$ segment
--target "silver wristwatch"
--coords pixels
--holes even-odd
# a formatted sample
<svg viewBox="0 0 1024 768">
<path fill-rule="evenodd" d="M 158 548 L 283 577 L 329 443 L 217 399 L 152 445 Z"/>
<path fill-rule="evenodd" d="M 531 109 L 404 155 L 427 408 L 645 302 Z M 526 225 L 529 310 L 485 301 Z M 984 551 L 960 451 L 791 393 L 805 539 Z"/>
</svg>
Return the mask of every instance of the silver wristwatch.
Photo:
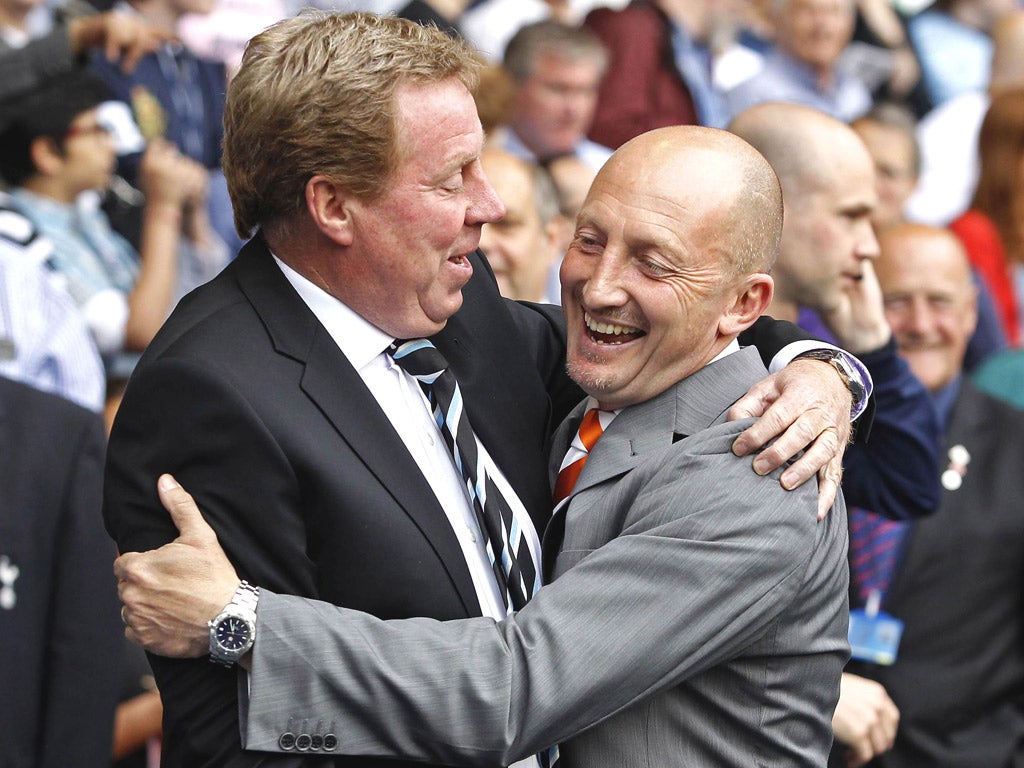
<svg viewBox="0 0 1024 768">
<path fill-rule="evenodd" d="M 243 657 L 253 646 L 256 627 L 256 612 L 259 596 L 259 588 L 242 581 L 229 604 L 213 619 L 208 624 L 210 634 L 209 639 L 210 661 L 230 668 Z"/>
</svg>

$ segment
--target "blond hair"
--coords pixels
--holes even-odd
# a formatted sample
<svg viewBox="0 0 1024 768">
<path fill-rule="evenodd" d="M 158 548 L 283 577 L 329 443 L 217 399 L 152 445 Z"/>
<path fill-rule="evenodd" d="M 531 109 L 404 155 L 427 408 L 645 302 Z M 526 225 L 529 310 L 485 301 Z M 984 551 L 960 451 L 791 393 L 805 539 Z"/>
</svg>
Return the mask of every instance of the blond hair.
<svg viewBox="0 0 1024 768">
<path fill-rule="evenodd" d="M 393 17 L 361 13 L 308 12 L 275 24 L 253 38 L 247 46 L 240 70 L 229 85 L 224 116 L 225 128 L 223 166 L 235 213 L 235 226 L 241 236 L 248 237 L 258 228 L 285 227 L 305 206 L 305 185 L 312 176 L 322 174 L 363 199 L 372 200 L 384 194 L 398 160 L 394 95 L 402 85 L 459 80 L 472 92 L 477 86 L 479 64 L 469 47 L 437 30 Z"/>
</svg>

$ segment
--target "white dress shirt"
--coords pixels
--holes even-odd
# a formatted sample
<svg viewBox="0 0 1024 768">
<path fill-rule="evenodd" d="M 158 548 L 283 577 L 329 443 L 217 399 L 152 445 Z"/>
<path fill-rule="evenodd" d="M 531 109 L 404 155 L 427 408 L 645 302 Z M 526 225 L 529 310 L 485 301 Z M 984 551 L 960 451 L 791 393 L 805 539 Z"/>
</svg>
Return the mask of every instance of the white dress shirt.
<svg viewBox="0 0 1024 768">
<path fill-rule="evenodd" d="M 457 470 L 440 430 L 433 418 L 430 405 L 417 380 L 398 366 L 387 352 L 394 338 L 370 323 L 344 304 L 274 257 L 286 277 L 344 354 L 384 412 L 414 459 L 445 512 L 462 549 L 484 615 L 500 620 L 507 612 L 484 547 L 485 541 L 479 527 L 465 481 Z M 540 568 L 540 548 L 539 537 L 525 508 L 478 439 L 488 473 L 519 517 L 531 553 Z"/>
<path fill-rule="evenodd" d="M 275 260 L 290 283 L 327 331 L 366 385 L 409 451 L 444 511 L 460 545 L 473 582 L 483 615 L 499 621 L 507 616 L 507 609 L 495 579 L 465 481 L 457 470 L 441 432 L 432 415 L 430 405 L 417 380 L 398 366 L 387 352 L 394 338 L 367 321 L 339 300 L 324 291 L 274 256 Z M 478 439 L 477 443 L 488 473 L 516 514 L 539 573 L 542 566 L 539 536 L 526 509 Z M 512 768 L 538 768 L 537 759 L 532 756 L 515 764 Z"/>
</svg>

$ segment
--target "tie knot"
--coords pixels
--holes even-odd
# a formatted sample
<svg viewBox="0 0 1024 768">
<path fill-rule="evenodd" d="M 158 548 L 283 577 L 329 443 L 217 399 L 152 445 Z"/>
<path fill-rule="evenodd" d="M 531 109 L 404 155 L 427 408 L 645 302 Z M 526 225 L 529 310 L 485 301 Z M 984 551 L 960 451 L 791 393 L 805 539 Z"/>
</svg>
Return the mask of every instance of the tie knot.
<svg viewBox="0 0 1024 768">
<path fill-rule="evenodd" d="M 394 342 L 389 349 L 389 353 L 398 365 L 409 374 L 417 378 L 425 377 L 432 380 L 447 369 L 448 363 L 444 357 L 428 339 L 421 339 L 403 340 L 399 339 Z"/>
<path fill-rule="evenodd" d="M 599 416 L 600 412 L 597 408 L 593 408 L 585 413 L 579 428 L 579 432 L 580 440 L 588 452 L 593 449 L 594 446 L 603 433 L 603 429 L 601 425 Z"/>
</svg>

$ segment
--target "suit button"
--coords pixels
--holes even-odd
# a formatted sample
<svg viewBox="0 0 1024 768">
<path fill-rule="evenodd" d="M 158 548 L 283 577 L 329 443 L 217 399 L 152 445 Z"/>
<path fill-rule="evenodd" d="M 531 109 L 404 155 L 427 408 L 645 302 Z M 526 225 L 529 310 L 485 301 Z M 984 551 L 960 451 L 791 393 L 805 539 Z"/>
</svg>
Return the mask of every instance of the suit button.
<svg viewBox="0 0 1024 768">
<path fill-rule="evenodd" d="M 326 733 L 323 738 L 323 747 L 324 751 L 332 751 L 336 749 L 338 743 L 336 735 L 333 733 Z"/>
<path fill-rule="evenodd" d="M 289 731 L 285 731 L 279 738 L 279 744 L 280 748 L 286 751 L 289 751 L 295 748 L 296 739 L 295 734 Z"/>
<path fill-rule="evenodd" d="M 311 744 L 310 749 L 313 751 L 318 751 L 322 749 L 324 740 L 324 737 L 318 733 L 311 734 Z"/>
<path fill-rule="evenodd" d="M 312 742 L 312 738 L 310 734 L 306 733 L 300 733 L 295 740 L 295 747 L 297 751 L 304 752 L 310 749 Z"/>
</svg>

